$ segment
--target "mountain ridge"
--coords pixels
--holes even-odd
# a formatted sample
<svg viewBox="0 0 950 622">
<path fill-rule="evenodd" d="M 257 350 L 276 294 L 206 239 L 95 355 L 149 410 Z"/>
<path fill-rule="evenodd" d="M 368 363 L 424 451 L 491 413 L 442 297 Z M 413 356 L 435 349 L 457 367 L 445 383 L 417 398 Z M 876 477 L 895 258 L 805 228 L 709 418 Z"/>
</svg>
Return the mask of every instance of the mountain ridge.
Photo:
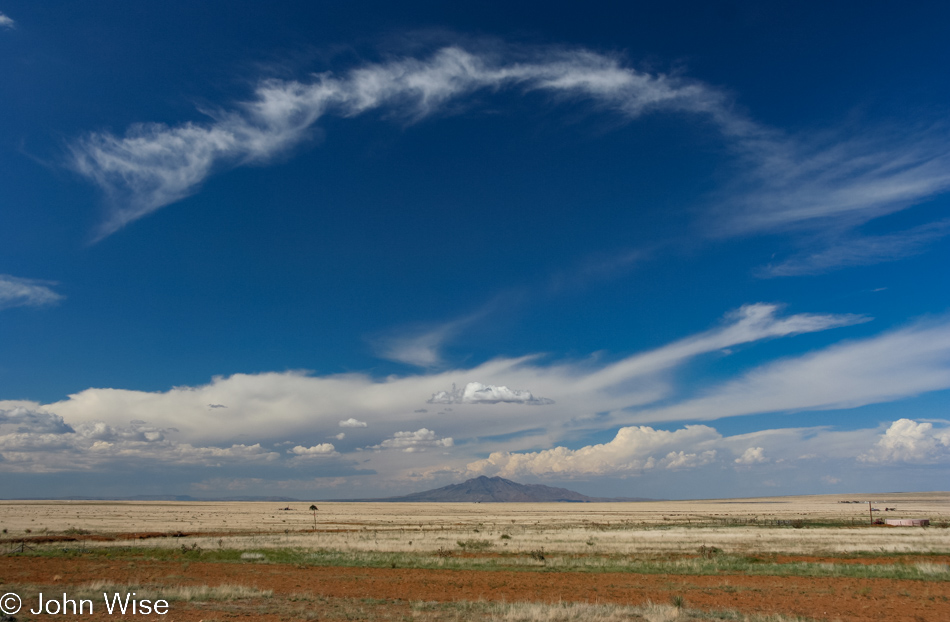
<svg viewBox="0 0 950 622">
<path fill-rule="evenodd" d="M 338 499 L 330 501 L 371 502 L 436 502 L 511 503 L 564 502 L 577 503 L 650 501 L 655 499 L 639 498 L 620 498 L 590 497 L 568 489 L 537 484 L 522 484 L 499 477 L 479 476 L 458 484 L 453 484 L 438 488 L 394 497 L 367 499 Z"/>
</svg>

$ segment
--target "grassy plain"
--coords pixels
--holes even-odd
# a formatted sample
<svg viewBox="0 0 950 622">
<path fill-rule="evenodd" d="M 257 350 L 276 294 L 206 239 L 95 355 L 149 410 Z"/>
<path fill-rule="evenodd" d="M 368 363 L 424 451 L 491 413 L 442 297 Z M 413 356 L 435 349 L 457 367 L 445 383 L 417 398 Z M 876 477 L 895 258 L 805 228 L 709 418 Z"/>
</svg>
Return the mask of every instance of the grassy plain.
<svg viewBox="0 0 950 622">
<path fill-rule="evenodd" d="M 950 494 L 940 492 L 661 502 L 576 504 L 493 504 L 321 503 L 315 517 L 308 502 L 263 502 L 0 501 L 0 592 L 17 591 L 27 594 L 96 591 L 106 586 L 131 586 L 141 594 L 162 594 L 174 603 L 175 619 L 196 621 L 250 614 L 261 619 L 488 620 L 874 620 L 950 620 Z M 870 518 L 930 518 L 931 528 L 870 526 Z M 843 503 L 871 499 L 878 511 L 869 514 L 867 503 Z"/>
</svg>

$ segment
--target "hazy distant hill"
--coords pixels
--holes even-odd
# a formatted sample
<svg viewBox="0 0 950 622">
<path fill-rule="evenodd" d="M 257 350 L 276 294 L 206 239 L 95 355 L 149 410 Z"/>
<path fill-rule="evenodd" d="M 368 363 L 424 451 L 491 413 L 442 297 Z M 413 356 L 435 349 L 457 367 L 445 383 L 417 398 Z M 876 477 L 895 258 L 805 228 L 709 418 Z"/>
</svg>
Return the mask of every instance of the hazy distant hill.
<svg viewBox="0 0 950 622">
<path fill-rule="evenodd" d="M 349 502 L 512 502 L 572 502 L 577 503 L 651 501 L 655 499 L 641 498 L 616 498 L 590 497 L 567 489 L 542 485 L 525 485 L 499 477 L 480 476 L 461 483 L 430 490 L 397 497 L 366 499 L 328 499 L 324 501 Z M 196 501 L 236 501 L 299 502 L 296 498 L 273 496 L 239 496 L 215 498 L 197 498 L 186 495 L 137 495 L 119 498 L 87 497 L 60 497 L 65 500 L 177 501 L 181 502 Z"/>
<path fill-rule="evenodd" d="M 378 499 L 359 499 L 351 501 L 400 502 L 579 502 L 644 501 L 649 499 L 635 498 L 608 498 L 590 497 L 567 489 L 540 485 L 524 485 L 499 477 L 480 476 L 461 483 L 403 496 Z"/>
</svg>

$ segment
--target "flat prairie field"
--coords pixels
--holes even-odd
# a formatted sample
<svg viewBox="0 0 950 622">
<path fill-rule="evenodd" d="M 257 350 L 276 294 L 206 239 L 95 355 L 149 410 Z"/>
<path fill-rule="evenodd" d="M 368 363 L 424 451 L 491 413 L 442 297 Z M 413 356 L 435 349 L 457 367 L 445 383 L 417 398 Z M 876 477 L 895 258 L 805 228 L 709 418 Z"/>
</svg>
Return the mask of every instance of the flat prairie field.
<svg viewBox="0 0 950 622">
<path fill-rule="evenodd" d="M 16 594 L 24 606 L 14 617 L 19 620 L 74 619 L 71 600 L 90 602 L 79 618 L 113 619 L 104 602 L 116 594 L 169 603 L 166 614 L 136 612 L 130 619 L 206 621 L 248 616 L 263 620 L 363 620 L 650 621 L 737 620 L 781 622 L 795 620 L 950 621 L 950 492 L 929 492 L 622 503 L 355 503 L 297 502 L 0 501 L 0 595 Z M 894 527 L 872 523 L 891 518 L 930 519 L 929 527 Z"/>
</svg>

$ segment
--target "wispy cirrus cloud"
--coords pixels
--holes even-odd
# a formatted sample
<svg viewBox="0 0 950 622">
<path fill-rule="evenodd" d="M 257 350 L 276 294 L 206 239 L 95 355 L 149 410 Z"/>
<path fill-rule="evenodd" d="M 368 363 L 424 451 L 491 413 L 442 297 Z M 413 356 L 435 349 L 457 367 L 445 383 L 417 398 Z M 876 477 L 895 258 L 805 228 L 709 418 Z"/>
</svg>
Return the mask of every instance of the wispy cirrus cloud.
<svg viewBox="0 0 950 622">
<path fill-rule="evenodd" d="M 860 138 L 824 134 L 820 138 L 787 136 L 776 131 L 739 139 L 736 145 L 745 166 L 733 185 L 728 188 L 716 215 L 719 222 L 717 233 L 727 235 L 822 228 L 850 229 L 875 218 L 907 208 L 950 190 L 950 133 L 941 128 L 930 128 L 925 131 L 899 133 L 865 128 Z"/>
<path fill-rule="evenodd" d="M 8 28 L 10 29 L 15 28 L 15 23 L 13 19 L 9 17 L 4 13 L 0 12 L 0 28 Z"/>
<path fill-rule="evenodd" d="M 71 145 L 71 167 L 98 185 L 109 199 L 111 210 L 96 235 L 101 239 L 157 209 L 194 194 L 206 178 L 218 170 L 265 163 L 308 139 L 316 123 L 325 116 L 354 117 L 374 111 L 413 122 L 444 112 L 449 104 L 485 91 L 543 92 L 557 99 L 580 100 L 629 120 L 656 111 L 688 113 L 713 123 L 742 165 L 711 213 L 712 223 L 705 229 L 715 237 L 795 231 L 807 236 L 830 228 L 844 234 L 864 222 L 920 203 L 950 190 L 950 135 L 939 128 L 913 132 L 865 131 L 859 139 L 830 132 L 794 135 L 760 124 L 735 109 L 725 92 L 694 79 L 635 70 L 616 57 L 579 48 L 525 47 L 484 44 L 445 47 L 424 58 L 400 58 L 362 65 L 342 74 L 324 73 L 309 81 L 261 80 L 250 99 L 236 104 L 229 110 L 209 111 L 209 122 L 177 125 L 138 124 L 120 137 L 109 133 L 91 133 Z M 894 239 L 887 245 L 856 241 L 851 234 L 852 254 L 838 252 L 831 246 L 810 261 L 795 259 L 773 275 L 803 273 L 813 264 L 822 270 L 901 258 Z M 439 347 L 448 333 L 434 329 L 382 344 L 383 356 L 423 367 L 439 364 Z"/>
<path fill-rule="evenodd" d="M 265 80 L 256 87 L 253 100 L 238 103 L 232 110 L 209 111 L 210 121 L 204 124 L 190 123 L 174 126 L 152 123 L 133 126 L 122 137 L 100 132 L 90 134 L 71 145 L 71 167 L 100 187 L 110 200 L 111 211 L 97 233 L 100 239 L 157 209 L 193 194 L 204 180 L 217 169 L 265 163 L 308 138 L 316 121 L 328 114 L 349 118 L 379 109 L 415 122 L 440 111 L 447 102 L 482 90 L 514 89 L 545 92 L 564 97 L 583 97 L 631 118 L 659 109 L 713 113 L 721 121 L 737 127 L 743 123 L 729 119 L 718 92 L 699 83 L 661 74 L 648 74 L 622 66 L 617 58 L 577 49 L 554 48 L 475 52 L 448 46 L 423 59 L 407 58 L 362 66 L 342 75 L 322 74 L 310 82 Z"/>
<path fill-rule="evenodd" d="M 780 263 L 758 270 L 760 277 L 795 276 L 822 273 L 846 267 L 869 265 L 902 259 L 922 252 L 947 233 L 946 220 L 929 223 L 901 232 L 880 236 L 860 234 L 858 227 L 873 220 L 929 201 L 950 191 L 950 132 L 941 126 L 925 130 L 898 132 L 865 127 L 860 138 L 827 132 L 819 138 L 807 136 L 785 136 L 776 132 L 764 132 L 760 138 L 745 138 L 734 141 L 742 171 L 721 193 L 718 205 L 710 212 L 707 231 L 715 237 L 760 234 L 792 233 L 814 250 L 796 254 Z"/>
<path fill-rule="evenodd" d="M 35 307 L 51 305 L 56 303 L 63 299 L 62 295 L 57 293 L 51 289 L 53 282 L 19 278 L 0 274 L 0 310 L 14 307 L 29 306 Z"/>
<path fill-rule="evenodd" d="M 422 368 L 436 368 L 444 364 L 443 349 L 464 330 L 490 315 L 499 306 L 496 300 L 483 305 L 472 313 L 439 323 L 421 324 L 401 328 L 384 334 L 372 336 L 367 339 L 377 356 L 381 358 L 411 365 Z"/>
<path fill-rule="evenodd" d="M 810 253 L 801 253 L 775 265 L 768 266 L 760 271 L 762 276 L 773 277 L 819 274 L 843 267 L 870 265 L 909 257 L 925 252 L 929 246 L 950 234 L 950 220 L 941 220 L 891 234 L 856 237 L 852 235 L 844 235 L 825 242 L 825 247 Z"/>
<path fill-rule="evenodd" d="M 635 413 L 627 420 L 633 422 L 649 422 L 687 420 L 708 420 L 751 414 L 816 409 L 850 408 L 873 403 L 887 402 L 931 391 L 950 388 L 950 321 L 944 320 L 924 322 L 862 340 L 842 343 L 806 355 L 766 364 L 722 385 L 709 390 L 702 396 L 657 409 L 646 409 Z"/>
</svg>

